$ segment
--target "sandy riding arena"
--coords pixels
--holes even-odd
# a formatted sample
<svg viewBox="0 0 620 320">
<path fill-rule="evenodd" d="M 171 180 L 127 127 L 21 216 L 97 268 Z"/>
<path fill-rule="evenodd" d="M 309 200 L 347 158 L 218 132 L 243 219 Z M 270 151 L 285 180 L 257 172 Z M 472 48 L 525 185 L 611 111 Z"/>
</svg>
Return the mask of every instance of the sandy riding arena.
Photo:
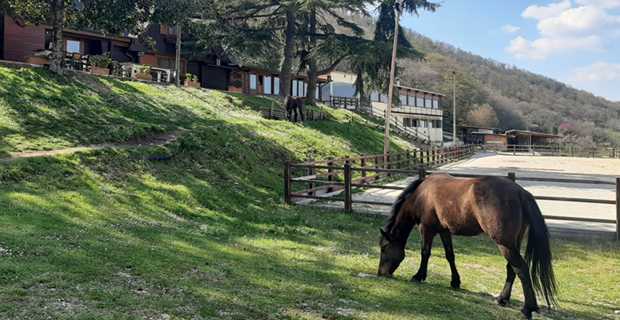
<svg viewBox="0 0 620 320">
<path fill-rule="evenodd" d="M 514 172 L 517 177 L 532 177 L 608 181 L 613 182 L 616 177 L 620 177 L 620 159 L 600 159 L 557 157 L 499 155 L 481 154 L 476 154 L 472 158 L 438 168 L 436 172 L 506 176 L 510 172 Z M 602 185 L 546 182 L 516 181 L 535 196 L 546 196 L 593 199 L 610 200 L 615 200 L 615 185 Z M 615 205 L 537 200 L 544 215 L 549 216 L 561 216 L 603 219 L 616 219 Z M 588 232 L 598 232 L 608 235 L 615 230 L 615 224 L 576 222 L 547 219 L 547 223 L 550 229 L 573 233 Z M 353 195 L 354 200 L 362 200 L 388 202 L 393 202 L 401 191 L 372 189 L 365 192 Z M 390 208 L 383 206 L 354 205 L 354 210 L 358 212 L 369 212 L 386 214 Z M 407 179 L 392 184 L 394 185 L 407 185 L 415 176 Z"/>
</svg>

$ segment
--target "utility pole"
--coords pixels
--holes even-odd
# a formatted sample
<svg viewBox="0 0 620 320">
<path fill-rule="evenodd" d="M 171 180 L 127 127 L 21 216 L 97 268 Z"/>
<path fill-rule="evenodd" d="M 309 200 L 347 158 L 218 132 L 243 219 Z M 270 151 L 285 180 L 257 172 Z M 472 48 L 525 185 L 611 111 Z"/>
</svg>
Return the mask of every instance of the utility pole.
<svg viewBox="0 0 620 320">
<path fill-rule="evenodd" d="M 454 77 L 453 86 L 453 146 L 456 146 L 457 137 L 456 126 L 456 71 L 452 71 Z"/>
<path fill-rule="evenodd" d="M 180 87 L 181 65 L 181 25 L 177 23 L 177 29 L 176 50 L 176 58 L 175 62 L 176 80 L 176 87 Z"/>
<path fill-rule="evenodd" d="M 390 80 L 388 94 L 388 102 L 386 112 L 385 129 L 384 153 L 386 156 L 386 162 L 387 160 L 387 155 L 389 151 L 390 137 L 389 139 L 390 129 L 390 123 L 391 109 L 393 97 L 393 90 L 395 74 L 396 62 L 396 58 L 398 41 L 399 27 L 399 23 L 402 7 L 401 9 L 402 1 L 396 1 L 395 6 L 397 13 L 394 36 L 392 57 L 391 68 Z"/>
</svg>

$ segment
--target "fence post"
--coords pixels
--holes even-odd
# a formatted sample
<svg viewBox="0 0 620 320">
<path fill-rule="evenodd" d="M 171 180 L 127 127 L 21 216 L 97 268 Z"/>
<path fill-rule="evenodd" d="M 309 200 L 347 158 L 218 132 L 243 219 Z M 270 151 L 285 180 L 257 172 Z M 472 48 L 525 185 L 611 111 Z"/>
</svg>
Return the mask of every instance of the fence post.
<svg viewBox="0 0 620 320">
<path fill-rule="evenodd" d="M 310 175 L 311 176 L 316 174 L 316 169 L 314 168 L 308 168 L 308 175 Z M 310 190 L 314 189 L 315 185 L 312 183 L 308 183 L 308 189 Z M 315 160 L 308 156 L 308 161 L 309 163 L 313 163 L 314 161 Z M 308 193 L 309 195 L 314 196 L 316 192 L 312 191 Z M 316 180 L 316 178 L 312 178 L 315 180 Z"/>
<path fill-rule="evenodd" d="M 385 159 L 386 162 L 385 163 L 384 169 L 388 169 L 390 170 L 392 169 L 390 152 L 388 151 L 386 156 Z M 391 173 L 387 173 L 386 176 L 391 176 Z"/>
<path fill-rule="evenodd" d="M 424 168 L 420 168 L 418 171 L 419 179 L 422 180 L 426 178 L 426 169 Z"/>
<path fill-rule="evenodd" d="M 352 181 L 351 172 L 351 164 L 347 162 L 344 166 L 344 184 L 345 191 L 344 189 L 345 199 L 345 212 L 349 213 L 350 212 L 352 211 L 352 196 L 351 179 Z"/>
<path fill-rule="evenodd" d="M 407 160 L 407 168 L 411 167 L 411 157 L 410 150 L 406 150 L 407 154 L 406 156 Z"/>
<path fill-rule="evenodd" d="M 508 178 L 514 182 L 516 182 L 516 174 L 513 172 L 509 172 L 508 174 Z"/>
<path fill-rule="evenodd" d="M 286 162 L 285 160 L 285 171 L 284 175 L 285 185 L 285 191 L 284 200 L 286 204 L 291 204 L 292 202 L 292 196 L 291 169 L 291 163 L 288 159 Z"/>
<path fill-rule="evenodd" d="M 362 159 L 361 160 L 361 167 L 364 168 L 366 167 L 366 159 L 364 154 L 361 154 Z M 367 182 L 365 178 L 367 177 L 367 173 L 366 171 L 362 171 L 363 183 L 365 183 Z"/>
<path fill-rule="evenodd" d="M 617 241 L 620 241 L 620 178 L 616 178 L 616 237 Z"/>
<path fill-rule="evenodd" d="M 270 109 L 269 118 L 270 120 L 273 119 L 274 103 L 276 102 L 272 101 L 271 107 Z"/>
<path fill-rule="evenodd" d="M 397 169 L 401 170 L 400 169 L 402 168 L 401 161 L 401 155 L 400 152 L 397 156 L 397 160 L 398 164 L 397 165 Z"/>
<path fill-rule="evenodd" d="M 333 174 L 329 174 L 331 175 L 328 175 L 328 181 L 332 182 L 334 181 L 334 177 Z M 330 161 L 326 164 L 330 167 L 332 167 L 334 164 L 334 162 L 332 161 Z M 331 187 L 329 187 L 327 191 L 329 193 L 333 191 L 333 188 Z M 328 169 L 328 174 L 331 173 L 333 173 L 333 171 L 332 169 Z M 332 160 L 334 159 L 333 157 L 329 157 L 328 160 Z"/>
<path fill-rule="evenodd" d="M 382 168 L 379 166 L 382 157 L 378 154 L 376 154 L 375 157 L 375 164 L 374 168 L 377 169 Z M 374 180 L 377 180 L 381 178 L 381 173 L 376 172 L 374 176 L 373 174 Z"/>
<path fill-rule="evenodd" d="M 497 144 L 494 144 L 494 151 L 496 155 L 497 153 Z"/>
</svg>

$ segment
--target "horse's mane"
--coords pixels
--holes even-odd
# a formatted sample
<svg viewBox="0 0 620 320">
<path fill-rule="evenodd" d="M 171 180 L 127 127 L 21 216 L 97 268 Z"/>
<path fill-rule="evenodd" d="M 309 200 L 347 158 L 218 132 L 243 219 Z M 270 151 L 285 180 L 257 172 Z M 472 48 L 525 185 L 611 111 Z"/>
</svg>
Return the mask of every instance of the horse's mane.
<svg viewBox="0 0 620 320">
<path fill-rule="evenodd" d="M 408 197 L 416 191 L 419 186 L 424 180 L 419 179 L 414 181 L 400 194 L 392 207 L 391 214 L 389 218 L 387 226 L 385 231 L 388 233 L 391 233 L 396 221 L 397 217 L 401 210 Z"/>
</svg>

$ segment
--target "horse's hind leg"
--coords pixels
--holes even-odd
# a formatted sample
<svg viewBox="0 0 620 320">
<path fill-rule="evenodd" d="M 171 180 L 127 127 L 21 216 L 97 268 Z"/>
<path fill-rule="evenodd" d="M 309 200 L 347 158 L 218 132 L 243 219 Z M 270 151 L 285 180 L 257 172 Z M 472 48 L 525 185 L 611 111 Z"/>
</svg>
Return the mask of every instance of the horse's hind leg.
<svg viewBox="0 0 620 320">
<path fill-rule="evenodd" d="M 515 274 L 520 278 L 523 288 L 525 300 L 525 305 L 521 312 L 527 319 L 531 319 L 533 311 L 538 312 L 538 308 L 535 294 L 533 289 L 528 266 L 526 262 L 520 254 L 519 250 L 516 248 L 509 248 L 503 245 L 499 245 L 500 250 L 513 269 Z"/>
<path fill-rule="evenodd" d="M 444 246 L 446 258 L 450 265 L 451 270 L 452 278 L 450 285 L 451 287 L 456 289 L 460 288 L 461 281 L 455 263 L 455 255 L 453 249 L 453 244 L 451 235 L 447 233 L 440 234 L 442 242 Z"/>
<path fill-rule="evenodd" d="M 506 267 L 507 271 L 507 276 L 505 285 L 500 295 L 497 299 L 498 304 L 501 306 L 506 306 L 510 300 L 512 288 L 516 275 L 510 263 L 507 263 Z"/>
<path fill-rule="evenodd" d="M 502 291 L 497 299 L 497 301 L 500 306 L 507 306 L 511 297 L 511 293 L 514 281 L 516 277 L 516 273 L 509 262 L 506 266 L 507 274 L 505 285 Z M 523 228 L 518 237 L 518 242 L 517 252 L 521 253 L 520 252 L 522 242 L 527 228 Z"/>
<path fill-rule="evenodd" d="M 427 274 L 427 270 L 428 262 L 431 252 L 433 240 L 436 234 L 434 231 L 430 231 L 426 229 L 422 224 L 419 228 L 421 233 L 422 243 L 422 257 L 420 267 L 418 271 L 411 280 L 413 282 L 421 282 L 426 280 Z"/>
</svg>

